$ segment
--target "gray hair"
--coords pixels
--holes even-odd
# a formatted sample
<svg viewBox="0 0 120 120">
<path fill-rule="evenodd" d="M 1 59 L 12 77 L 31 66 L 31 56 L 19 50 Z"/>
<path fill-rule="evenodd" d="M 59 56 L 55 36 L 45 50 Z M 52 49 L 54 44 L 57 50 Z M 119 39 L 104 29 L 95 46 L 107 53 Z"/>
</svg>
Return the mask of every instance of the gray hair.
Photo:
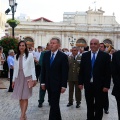
<svg viewBox="0 0 120 120">
<path fill-rule="evenodd" d="M 78 47 L 74 46 L 73 45 L 72 49 L 77 49 L 78 51 Z"/>
<path fill-rule="evenodd" d="M 50 40 L 57 40 L 58 43 L 61 44 L 61 42 L 59 38 L 55 37 Z"/>
<path fill-rule="evenodd" d="M 11 50 L 10 49 L 8 53 L 9 55 L 13 52 L 14 54 L 14 50 L 12 49 Z"/>
</svg>

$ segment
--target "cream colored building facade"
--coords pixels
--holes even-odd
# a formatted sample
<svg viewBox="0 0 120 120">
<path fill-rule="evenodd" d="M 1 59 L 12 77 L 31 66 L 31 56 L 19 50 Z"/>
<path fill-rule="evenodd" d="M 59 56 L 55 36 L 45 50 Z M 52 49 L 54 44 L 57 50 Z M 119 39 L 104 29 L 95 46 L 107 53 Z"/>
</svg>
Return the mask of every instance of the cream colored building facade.
<svg viewBox="0 0 120 120">
<path fill-rule="evenodd" d="M 1 1 L 0 2 L 0 38 L 5 35 L 5 27 L 6 21 L 6 17 L 5 13 L 4 13 L 2 8 L 3 8 L 4 5 L 3 5 Z"/>
<path fill-rule="evenodd" d="M 111 44 L 115 49 L 120 49 L 120 26 L 116 21 L 114 13 L 112 16 L 106 16 L 104 15 L 104 11 L 101 9 L 100 9 L 93 11 L 93 10 L 89 8 L 89 10 L 85 12 L 72 12 L 74 13 L 69 12 L 65 12 L 63 15 L 63 22 L 53 22 L 45 18 L 41 18 L 34 20 L 27 19 L 26 22 L 24 19 L 22 22 L 22 19 L 20 23 L 15 29 L 15 35 L 21 39 L 24 38 L 27 42 L 28 40 L 29 47 L 32 41 L 33 42 L 32 44 L 35 48 L 39 45 L 44 46 L 46 46 L 47 43 L 51 38 L 56 37 L 60 39 L 61 41 L 61 48 L 66 48 L 71 49 L 71 45 L 70 45 L 72 38 L 73 40 L 74 46 L 76 45 L 80 47 L 82 47 L 86 45 L 89 45 L 90 41 L 92 38 L 96 38 L 100 40 L 100 42 L 103 42 Z M 11 31 L 11 28 L 8 29 Z"/>
</svg>

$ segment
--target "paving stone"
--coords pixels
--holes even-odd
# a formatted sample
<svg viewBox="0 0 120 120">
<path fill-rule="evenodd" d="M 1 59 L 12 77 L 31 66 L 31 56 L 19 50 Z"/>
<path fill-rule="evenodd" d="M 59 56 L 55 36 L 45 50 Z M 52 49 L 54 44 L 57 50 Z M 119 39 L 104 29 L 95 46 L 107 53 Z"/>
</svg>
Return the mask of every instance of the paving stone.
<svg viewBox="0 0 120 120">
<path fill-rule="evenodd" d="M 12 93 L 8 93 L 7 90 L 7 89 L 0 89 L 0 120 L 19 120 L 20 114 L 19 101 L 12 99 L 11 96 Z M 84 94 L 84 91 L 82 91 L 82 100 L 80 108 L 76 108 L 76 102 L 73 103 L 73 106 L 69 107 L 66 107 L 66 106 L 68 102 L 68 88 L 65 93 L 61 95 L 60 106 L 62 118 L 62 120 L 86 120 L 86 114 L 87 110 L 86 105 Z M 39 82 L 33 90 L 33 95 L 29 100 L 29 104 L 27 112 L 28 120 L 48 120 L 49 114 L 49 108 L 50 108 L 47 100 L 48 100 L 47 96 L 48 96 L 46 92 L 45 101 L 42 108 L 38 108 L 38 104 L 39 88 Z M 109 97 L 110 103 L 109 114 L 104 114 L 103 116 L 103 120 L 118 120 L 117 110 L 116 101 L 114 97 L 114 96 L 111 95 L 112 85 L 111 88 L 109 92 Z M 4 82 L 4 84 L 8 89 L 9 83 L 8 79 L 0 79 L 0 80 Z"/>
</svg>

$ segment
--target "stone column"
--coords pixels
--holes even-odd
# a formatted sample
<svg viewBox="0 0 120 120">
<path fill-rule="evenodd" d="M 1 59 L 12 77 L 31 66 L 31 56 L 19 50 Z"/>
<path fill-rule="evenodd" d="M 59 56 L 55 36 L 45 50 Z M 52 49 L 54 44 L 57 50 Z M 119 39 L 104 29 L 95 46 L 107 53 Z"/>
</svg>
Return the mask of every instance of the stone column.
<svg viewBox="0 0 120 120">
<path fill-rule="evenodd" d="M 61 48 L 64 48 L 65 46 L 65 38 L 63 33 L 61 33 Z"/>
</svg>

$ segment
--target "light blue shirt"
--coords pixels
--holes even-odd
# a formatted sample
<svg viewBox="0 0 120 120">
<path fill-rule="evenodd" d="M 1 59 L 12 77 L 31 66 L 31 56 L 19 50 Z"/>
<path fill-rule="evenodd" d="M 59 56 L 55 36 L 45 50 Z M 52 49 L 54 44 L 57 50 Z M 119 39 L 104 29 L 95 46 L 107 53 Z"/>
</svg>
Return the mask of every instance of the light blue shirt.
<svg viewBox="0 0 120 120">
<path fill-rule="evenodd" d="M 9 55 L 7 59 L 7 61 L 9 69 L 10 69 L 10 66 L 14 66 L 14 57 Z"/>
</svg>

